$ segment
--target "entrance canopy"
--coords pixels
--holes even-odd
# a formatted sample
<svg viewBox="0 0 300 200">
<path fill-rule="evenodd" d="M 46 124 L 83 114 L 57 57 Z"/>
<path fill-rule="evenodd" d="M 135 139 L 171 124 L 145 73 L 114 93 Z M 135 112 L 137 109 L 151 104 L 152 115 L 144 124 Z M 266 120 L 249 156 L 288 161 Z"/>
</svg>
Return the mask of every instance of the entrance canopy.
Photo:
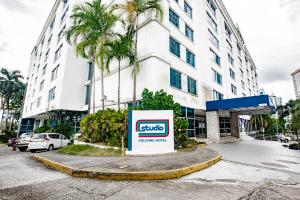
<svg viewBox="0 0 300 200">
<path fill-rule="evenodd" d="M 228 99 L 212 101 L 207 101 L 206 103 L 206 107 L 207 111 L 211 111 L 226 110 L 237 113 L 240 115 L 259 115 L 273 113 L 275 112 L 275 107 L 272 105 L 268 95 L 262 95 L 260 96 L 256 96 L 237 98 Z"/>
</svg>

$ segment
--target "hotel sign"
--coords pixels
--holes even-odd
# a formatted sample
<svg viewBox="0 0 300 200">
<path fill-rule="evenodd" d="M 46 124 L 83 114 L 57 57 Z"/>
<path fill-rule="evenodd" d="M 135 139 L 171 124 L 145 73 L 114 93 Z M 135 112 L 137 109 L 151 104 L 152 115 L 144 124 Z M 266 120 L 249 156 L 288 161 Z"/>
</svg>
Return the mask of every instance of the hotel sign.
<svg viewBox="0 0 300 200">
<path fill-rule="evenodd" d="M 173 119 L 173 111 L 130 111 L 128 119 L 128 149 L 127 154 L 152 154 L 169 153 L 174 152 L 174 142 Z"/>
</svg>

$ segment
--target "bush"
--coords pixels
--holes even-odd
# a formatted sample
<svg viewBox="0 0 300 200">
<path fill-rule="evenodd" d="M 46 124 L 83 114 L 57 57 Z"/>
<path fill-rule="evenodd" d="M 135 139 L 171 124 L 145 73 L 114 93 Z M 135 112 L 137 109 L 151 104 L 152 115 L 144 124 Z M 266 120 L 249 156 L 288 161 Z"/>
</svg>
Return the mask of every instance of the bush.
<svg viewBox="0 0 300 200">
<path fill-rule="evenodd" d="M 62 123 L 60 124 L 55 128 L 49 131 L 56 133 L 59 133 L 70 139 L 71 137 L 74 133 L 74 131 L 71 125 L 67 123 Z"/>
<path fill-rule="evenodd" d="M 139 109 L 144 110 L 173 110 L 174 114 L 174 126 L 175 148 L 177 149 L 184 148 L 186 143 L 188 140 L 186 129 L 188 128 L 188 122 L 185 118 L 181 118 L 180 116 L 181 112 L 181 108 L 180 104 L 174 102 L 173 97 L 172 95 L 168 95 L 167 93 L 162 90 L 158 91 L 154 93 L 149 91 L 148 89 L 144 89 L 142 96 L 141 105 Z"/>
<path fill-rule="evenodd" d="M 87 115 L 86 117 L 81 120 L 80 125 L 80 131 L 81 129 L 83 139 L 90 142 L 95 143 L 99 143 L 97 142 L 103 143 L 107 145 L 121 147 L 121 139 L 123 135 L 125 140 L 125 145 L 127 145 L 127 111 L 117 111 L 109 109 L 107 110 L 101 110 L 94 114 Z"/>
<path fill-rule="evenodd" d="M 300 144 L 296 143 L 291 144 L 289 145 L 289 149 L 298 150 L 300 150 Z"/>
<path fill-rule="evenodd" d="M 44 133 L 49 132 L 51 128 L 49 126 L 45 124 L 46 125 L 44 125 L 40 127 L 35 129 L 34 132 L 35 133 Z"/>
<path fill-rule="evenodd" d="M 7 143 L 8 139 L 12 138 L 16 138 L 17 137 L 17 133 L 13 131 L 8 130 L 4 130 L 4 132 L 3 130 L 0 136 L 0 142 L 3 143 Z"/>
</svg>

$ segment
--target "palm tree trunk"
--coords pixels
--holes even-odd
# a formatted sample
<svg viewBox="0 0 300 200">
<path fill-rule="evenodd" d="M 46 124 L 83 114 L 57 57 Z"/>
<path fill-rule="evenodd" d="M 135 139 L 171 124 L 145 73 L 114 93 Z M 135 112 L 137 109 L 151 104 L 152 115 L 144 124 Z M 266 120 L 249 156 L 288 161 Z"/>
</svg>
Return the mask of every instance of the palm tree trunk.
<svg viewBox="0 0 300 200">
<path fill-rule="evenodd" d="M 94 93 L 92 93 L 93 97 L 93 113 L 95 113 L 95 76 L 96 68 L 96 64 L 94 64 L 93 69 L 93 81 L 92 79 L 93 88 L 92 92 Z"/>
<path fill-rule="evenodd" d="M 104 105 L 105 107 L 104 102 L 105 102 L 104 93 L 104 70 L 102 67 L 101 72 L 101 94 L 102 98 L 101 96 L 102 100 L 102 110 L 104 110 Z"/>
<path fill-rule="evenodd" d="M 120 64 L 120 60 L 119 59 L 118 73 L 118 111 L 120 111 L 120 84 L 121 80 L 120 73 L 121 71 L 120 66 L 121 68 Z"/>
<path fill-rule="evenodd" d="M 9 98 L 6 103 L 7 103 L 7 113 L 6 120 L 5 129 L 9 128 L 8 127 L 8 120 L 10 111 L 9 100 Z"/>
<path fill-rule="evenodd" d="M 95 61 L 93 60 L 91 64 L 92 64 L 91 71 L 90 73 L 92 73 L 92 80 L 89 80 L 90 82 L 89 94 L 88 109 L 88 114 L 92 113 L 91 112 L 92 92 L 93 92 L 94 84 L 93 82 L 94 78 L 93 79 L 94 75 L 94 69 Z"/>
<path fill-rule="evenodd" d="M 136 71 L 135 70 L 137 69 L 134 69 L 133 80 L 133 109 L 135 109 L 136 103 L 136 88 L 137 86 L 136 87 L 137 82 L 136 77 L 137 79 L 136 75 Z M 135 28 L 136 29 L 135 40 L 135 56 L 137 60 L 136 62 L 140 62 L 138 60 L 137 52 L 138 54 L 137 50 L 138 46 L 138 16 L 137 14 Z"/>
</svg>

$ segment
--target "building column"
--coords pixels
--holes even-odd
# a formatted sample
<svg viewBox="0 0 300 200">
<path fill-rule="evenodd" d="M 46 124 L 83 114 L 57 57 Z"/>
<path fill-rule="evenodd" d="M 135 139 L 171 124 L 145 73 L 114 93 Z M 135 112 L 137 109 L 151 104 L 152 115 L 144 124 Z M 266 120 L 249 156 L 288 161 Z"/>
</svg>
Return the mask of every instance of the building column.
<svg viewBox="0 0 300 200">
<path fill-rule="evenodd" d="M 219 143 L 220 141 L 220 135 L 219 118 L 219 112 L 217 111 L 210 111 L 206 112 L 207 130 L 207 139 L 212 140 L 214 142 Z"/>
<path fill-rule="evenodd" d="M 233 112 L 231 112 L 230 115 L 230 122 L 231 130 L 231 134 L 233 137 L 240 138 L 239 123 L 239 115 L 237 113 Z"/>
</svg>

